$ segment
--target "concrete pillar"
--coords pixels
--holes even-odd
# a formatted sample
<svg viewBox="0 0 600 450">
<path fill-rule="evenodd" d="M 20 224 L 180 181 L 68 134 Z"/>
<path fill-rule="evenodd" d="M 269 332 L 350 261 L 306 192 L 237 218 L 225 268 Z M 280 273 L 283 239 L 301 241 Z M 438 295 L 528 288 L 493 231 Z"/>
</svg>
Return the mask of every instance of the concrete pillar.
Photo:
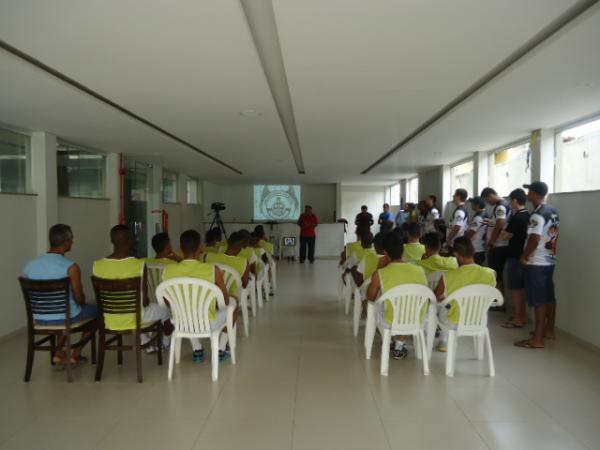
<svg viewBox="0 0 600 450">
<path fill-rule="evenodd" d="M 342 198 L 342 192 L 341 183 L 336 183 L 336 198 L 335 215 L 334 219 L 336 221 L 341 218 Z"/>
<path fill-rule="evenodd" d="M 406 202 L 406 198 L 408 190 L 408 181 L 407 179 L 404 179 L 400 180 L 400 202 L 401 208 L 404 208 Z"/>
<path fill-rule="evenodd" d="M 38 253 L 42 253 L 48 250 L 48 231 L 51 226 L 57 223 L 58 219 L 58 198 L 57 167 L 57 143 L 55 135 L 41 131 L 32 132 L 31 145 L 31 184 L 32 192 L 37 194 L 36 211 L 37 218 L 36 223 L 36 247 Z"/>
<path fill-rule="evenodd" d="M 489 186 L 490 182 L 490 175 L 489 171 L 490 163 L 490 156 L 488 152 L 475 152 L 473 160 L 474 160 L 474 184 L 473 182 L 475 193 L 468 193 L 472 196 L 480 195 L 479 194 L 484 188 Z"/>
<path fill-rule="evenodd" d="M 554 129 L 539 129 L 533 131 L 531 135 L 531 173 L 532 181 L 543 181 L 548 185 L 550 193 L 554 191 L 554 177 L 555 155 L 555 134 Z"/>
</svg>

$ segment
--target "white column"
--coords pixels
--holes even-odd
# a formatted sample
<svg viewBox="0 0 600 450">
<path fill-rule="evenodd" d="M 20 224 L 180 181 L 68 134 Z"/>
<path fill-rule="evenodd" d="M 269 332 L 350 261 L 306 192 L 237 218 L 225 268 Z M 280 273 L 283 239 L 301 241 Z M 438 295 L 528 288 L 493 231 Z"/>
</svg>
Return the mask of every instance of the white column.
<svg viewBox="0 0 600 450">
<path fill-rule="evenodd" d="M 533 131 L 531 135 L 531 171 L 532 181 L 544 181 L 548 186 L 550 193 L 554 191 L 555 140 L 555 134 L 554 129 L 539 129 Z"/>
<path fill-rule="evenodd" d="M 31 184 L 32 192 L 37 194 L 36 211 L 37 216 L 36 225 L 36 246 L 38 253 L 42 253 L 48 250 L 48 232 L 50 227 L 58 222 L 58 200 L 56 135 L 41 131 L 32 132 L 31 147 Z"/>
<path fill-rule="evenodd" d="M 336 221 L 341 218 L 342 198 L 341 191 L 342 193 L 341 184 L 342 183 L 336 183 L 336 210 L 335 219 Z"/>
<path fill-rule="evenodd" d="M 474 185 L 475 193 L 470 193 L 470 196 L 474 196 L 478 195 L 484 188 L 490 186 L 489 161 L 489 152 L 475 152 L 473 160 L 474 160 Z"/>
<path fill-rule="evenodd" d="M 111 227 L 119 223 L 121 209 L 120 186 L 121 181 L 119 172 L 120 168 L 120 154 L 116 153 L 111 153 L 107 155 L 106 162 L 106 184 L 105 195 L 110 200 L 109 215 L 109 223 Z"/>
<path fill-rule="evenodd" d="M 404 208 L 405 202 L 406 204 L 406 199 L 408 188 L 408 181 L 407 179 L 403 179 L 401 180 L 400 181 L 400 186 L 401 208 Z"/>
</svg>

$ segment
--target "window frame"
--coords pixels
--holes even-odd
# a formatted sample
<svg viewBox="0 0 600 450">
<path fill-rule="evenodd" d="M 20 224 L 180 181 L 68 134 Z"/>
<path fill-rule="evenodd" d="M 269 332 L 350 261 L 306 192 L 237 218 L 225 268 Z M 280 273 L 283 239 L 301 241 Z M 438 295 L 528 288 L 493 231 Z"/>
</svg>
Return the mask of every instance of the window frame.
<svg viewBox="0 0 600 450">
<path fill-rule="evenodd" d="M 475 183 L 475 176 L 474 178 L 475 170 L 475 160 L 474 156 L 469 156 L 453 163 L 449 165 L 450 190 L 452 196 L 457 188 L 453 186 L 454 182 L 453 170 L 457 167 L 468 163 L 472 163 L 473 167 L 472 174 L 473 172 L 473 186 L 471 190 L 473 192 L 468 192 L 469 197 L 474 196 L 474 192 L 476 188 Z"/>
<path fill-rule="evenodd" d="M 23 186 L 22 185 L 23 191 L 4 191 L 0 190 L 0 195 L 36 195 L 33 193 L 32 176 L 32 136 L 30 132 L 16 128 L 0 123 L 0 129 L 7 132 L 25 137 L 25 170 Z"/>
<path fill-rule="evenodd" d="M 176 172 L 163 168 L 161 175 L 161 195 L 163 204 L 178 204 L 179 202 L 178 184 L 180 175 Z M 165 180 L 167 174 L 174 175 L 174 201 L 167 201 L 165 198 Z"/>
<path fill-rule="evenodd" d="M 487 152 L 488 160 L 488 185 L 492 187 L 497 190 L 496 186 L 497 182 L 495 178 L 495 155 L 499 153 L 522 145 L 529 144 L 530 159 L 529 160 L 529 167 L 530 177 L 529 182 L 531 182 L 532 162 L 531 155 L 532 151 L 531 144 L 531 136 L 527 136 L 491 150 Z M 508 196 L 508 192 L 506 195 Z"/>
<path fill-rule="evenodd" d="M 99 150 L 75 143 L 62 139 L 57 138 L 56 143 L 56 159 L 57 163 L 56 167 L 57 171 L 57 193 L 58 197 L 63 198 L 88 199 L 107 199 L 107 153 Z M 60 193 L 58 185 L 58 161 L 59 147 L 63 146 L 75 149 L 79 152 L 86 153 L 92 155 L 100 155 L 102 162 L 101 168 L 102 166 L 101 186 L 99 190 L 100 195 L 96 196 L 84 195 L 73 195 L 69 192 L 68 194 Z"/>
<path fill-rule="evenodd" d="M 200 182 L 197 178 L 188 176 L 186 180 L 186 204 L 191 205 L 200 205 L 202 204 L 200 196 Z M 196 184 L 196 202 L 190 202 L 190 194 L 189 185 L 190 181 L 194 181 Z"/>
</svg>

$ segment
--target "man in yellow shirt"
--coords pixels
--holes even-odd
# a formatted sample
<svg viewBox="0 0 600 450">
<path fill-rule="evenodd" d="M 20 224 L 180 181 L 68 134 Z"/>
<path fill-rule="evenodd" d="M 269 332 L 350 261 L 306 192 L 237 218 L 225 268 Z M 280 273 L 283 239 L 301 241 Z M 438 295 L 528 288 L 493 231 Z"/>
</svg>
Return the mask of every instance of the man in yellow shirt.
<svg viewBox="0 0 600 450">
<path fill-rule="evenodd" d="M 146 263 L 153 264 L 161 264 L 165 265 L 170 264 L 174 264 L 181 261 L 181 257 L 174 253 L 168 233 L 161 232 L 154 235 L 152 239 L 152 246 L 155 253 L 155 258 L 146 258 Z"/>
<path fill-rule="evenodd" d="M 242 282 L 241 288 L 246 288 L 248 284 L 250 273 L 250 266 L 246 258 L 239 256 L 245 241 L 244 237 L 238 232 L 233 232 L 228 239 L 228 246 L 226 252 L 222 254 L 216 253 L 210 253 L 206 254 L 205 262 L 213 264 L 222 264 L 230 267 L 238 273 Z M 239 300 L 238 286 L 234 285 L 230 291 L 229 294 Z"/>
<path fill-rule="evenodd" d="M 202 262 L 198 259 L 201 252 L 201 238 L 199 233 L 194 230 L 187 230 L 182 233 L 180 239 L 180 245 L 185 258 L 177 264 L 167 266 L 163 273 L 163 280 L 167 280 L 175 278 L 188 277 L 201 279 L 214 284 L 222 291 L 226 305 L 233 307 L 237 307 L 235 299 L 230 299 L 225 284 L 222 271 L 213 265 Z M 211 305 L 210 314 L 211 328 L 215 329 L 219 328 L 226 322 L 227 314 L 227 309 L 216 309 L 216 301 Z M 204 359 L 204 351 L 199 339 L 195 338 L 190 340 L 192 344 L 193 352 L 193 361 L 200 364 Z M 227 334 L 224 330 L 220 337 L 219 348 L 219 358 L 222 362 L 230 356 L 227 350 Z M 238 315 L 234 314 L 234 325 Z"/>
<path fill-rule="evenodd" d="M 427 275 L 436 272 L 444 272 L 458 268 L 458 263 L 456 257 L 446 257 L 440 256 L 441 242 L 439 235 L 436 231 L 431 233 L 428 233 L 423 236 L 422 240 L 425 247 L 425 253 L 420 261 L 417 261 L 417 264 L 422 267 Z"/>
<path fill-rule="evenodd" d="M 383 243 L 385 255 L 390 261 L 387 266 L 378 270 L 372 275 L 371 282 L 367 292 L 367 301 L 376 301 L 378 297 L 395 287 L 405 284 L 419 284 L 427 286 L 427 281 L 424 270 L 420 267 L 416 265 L 403 262 L 402 256 L 403 252 L 403 245 L 401 233 L 392 232 L 385 235 Z M 377 319 L 380 325 L 385 328 L 389 328 L 393 319 L 393 310 L 391 305 L 387 304 L 378 309 L 377 314 Z M 406 358 L 408 354 L 408 350 L 405 345 L 404 339 L 401 337 L 394 342 L 394 348 L 391 350 L 393 359 L 402 359 Z"/>
<path fill-rule="evenodd" d="M 407 237 L 407 243 L 404 244 L 403 257 L 403 261 L 406 262 L 415 263 L 420 260 L 425 253 L 425 247 L 420 243 L 421 233 L 421 225 L 415 222 L 407 223 L 406 229 Z"/>
<path fill-rule="evenodd" d="M 446 272 L 440 280 L 435 292 L 439 302 L 461 288 L 471 285 L 483 284 L 496 287 L 496 274 L 494 270 L 476 264 L 474 259 L 475 255 L 475 251 L 471 239 L 465 236 L 454 239 L 454 253 L 458 261 L 459 268 Z M 438 351 L 447 352 L 447 329 L 456 329 L 460 316 L 460 312 L 455 301 L 451 303 L 440 309 L 438 316 L 439 321 L 442 326 L 442 332 L 440 335 L 440 342 L 438 346 Z"/>
</svg>

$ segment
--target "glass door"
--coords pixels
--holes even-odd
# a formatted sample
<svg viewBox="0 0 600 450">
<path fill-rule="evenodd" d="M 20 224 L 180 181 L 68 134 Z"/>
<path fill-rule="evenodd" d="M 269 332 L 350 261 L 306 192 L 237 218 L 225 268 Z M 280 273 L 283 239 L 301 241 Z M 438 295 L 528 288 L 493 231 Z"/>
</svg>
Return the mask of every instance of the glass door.
<svg viewBox="0 0 600 450">
<path fill-rule="evenodd" d="M 147 222 L 148 212 L 149 184 L 151 166 L 134 160 L 126 159 L 125 164 L 125 220 L 133 232 L 134 237 L 133 254 L 137 257 L 148 257 L 148 252 L 147 246 L 148 238 L 148 226 Z"/>
</svg>

